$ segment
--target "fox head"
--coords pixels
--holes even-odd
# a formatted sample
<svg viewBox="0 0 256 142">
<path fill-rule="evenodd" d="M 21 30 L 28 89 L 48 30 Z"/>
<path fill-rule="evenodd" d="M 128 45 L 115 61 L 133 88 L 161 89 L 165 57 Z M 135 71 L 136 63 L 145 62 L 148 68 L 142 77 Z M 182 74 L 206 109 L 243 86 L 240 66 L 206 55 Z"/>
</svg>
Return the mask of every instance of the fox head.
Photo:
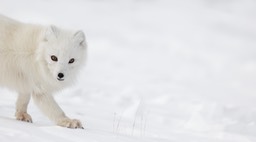
<svg viewBox="0 0 256 142">
<path fill-rule="evenodd" d="M 49 26 L 45 31 L 42 38 L 39 47 L 38 55 L 39 53 L 41 57 L 41 59 L 39 60 L 43 61 L 44 67 L 47 73 L 55 80 L 59 82 L 64 82 L 69 81 L 74 78 L 74 77 L 77 73 L 78 69 L 83 63 L 85 59 L 85 52 L 87 47 L 84 33 L 81 31 L 71 32 L 73 31 L 66 31 L 58 28 L 54 26 Z"/>
</svg>

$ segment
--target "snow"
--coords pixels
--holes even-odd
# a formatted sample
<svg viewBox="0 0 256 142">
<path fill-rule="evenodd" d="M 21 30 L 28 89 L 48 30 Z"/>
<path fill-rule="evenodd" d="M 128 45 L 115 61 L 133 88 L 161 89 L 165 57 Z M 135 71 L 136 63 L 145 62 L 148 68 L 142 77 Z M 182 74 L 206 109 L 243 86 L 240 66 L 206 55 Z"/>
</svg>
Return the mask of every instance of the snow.
<svg viewBox="0 0 256 142">
<path fill-rule="evenodd" d="M 173 1 L 163 0 L 106 0 L 78 0 L 74 1 L 68 0 L 26 0 L 22 1 L 6 0 L 0 0 L 0 13 L 18 20 L 31 23 L 38 23 L 46 25 L 53 24 L 66 28 L 85 30 L 89 46 L 87 66 L 83 69 L 75 86 L 56 94 L 56 100 L 68 116 L 79 119 L 85 124 L 85 130 L 69 129 L 56 126 L 44 116 L 31 101 L 28 112 L 32 115 L 34 123 L 32 124 L 16 121 L 14 117 L 16 94 L 4 88 L 0 89 L 1 96 L 0 105 L 0 141 L 32 141 L 49 141 L 76 142 L 83 141 L 97 142 L 101 141 L 144 142 L 158 141 L 165 142 L 256 142 L 256 86 L 256 17 L 255 0 L 245 0 L 224 1 L 216 0 Z"/>
</svg>

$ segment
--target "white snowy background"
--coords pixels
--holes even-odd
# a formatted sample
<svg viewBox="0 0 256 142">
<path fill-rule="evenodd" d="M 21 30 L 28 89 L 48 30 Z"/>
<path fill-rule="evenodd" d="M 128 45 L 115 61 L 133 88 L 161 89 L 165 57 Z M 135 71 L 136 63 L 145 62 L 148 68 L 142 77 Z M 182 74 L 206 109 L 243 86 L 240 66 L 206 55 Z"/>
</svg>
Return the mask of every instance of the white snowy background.
<svg viewBox="0 0 256 142">
<path fill-rule="evenodd" d="M 35 142 L 72 142 L 154 142 L 256 142 L 256 1 L 250 0 L 118 0 L 0 0 L 0 13 L 23 22 L 47 25 L 53 24 L 67 29 L 82 29 L 86 34 L 89 47 L 87 65 L 80 74 L 77 84 L 72 87 L 57 94 L 55 98 L 68 116 L 80 119 L 85 126 L 85 130 L 77 129 L 69 129 L 56 126 L 43 115 L 31 101 L 28 112 L 32 115 L 34 124 L 16 121 L 14 117 L 16 96 L 15 92 L 11 92 L 4 88 L 0 88 L 0 142 Z"/>
</svg>

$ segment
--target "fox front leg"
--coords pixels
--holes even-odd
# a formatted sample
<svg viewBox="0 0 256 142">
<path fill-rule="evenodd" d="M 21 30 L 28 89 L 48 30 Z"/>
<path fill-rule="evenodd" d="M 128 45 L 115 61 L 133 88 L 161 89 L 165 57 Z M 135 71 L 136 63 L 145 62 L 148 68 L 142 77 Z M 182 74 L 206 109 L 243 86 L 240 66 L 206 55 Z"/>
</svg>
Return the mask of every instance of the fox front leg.
<svg viewBox="0 0 256 142">
<path fill-rule="evenodd" d="M 47 117 L 58 125 L 63 127 L 72 128 L 82 128 L 83 130 L 82 124 L 79 120 L 75 119 L 71 119 L 67 117 L 63 111 L 59 106 L 54 99 L 52 95 L 46 94 L 34 94 L 32 95 L 35 102 L 39 108 Z"/>
<path fill-rule="evenodd" d="M 31 95 L 28 93 L 19 93 L 18 98 L 16 102 L 16 111 L 15 115 L 17 120 L 28 122 L 32 123 L 32 119 L 30 115 L 27 112 L 27 107 L 29 103 Z"/>
</svg>

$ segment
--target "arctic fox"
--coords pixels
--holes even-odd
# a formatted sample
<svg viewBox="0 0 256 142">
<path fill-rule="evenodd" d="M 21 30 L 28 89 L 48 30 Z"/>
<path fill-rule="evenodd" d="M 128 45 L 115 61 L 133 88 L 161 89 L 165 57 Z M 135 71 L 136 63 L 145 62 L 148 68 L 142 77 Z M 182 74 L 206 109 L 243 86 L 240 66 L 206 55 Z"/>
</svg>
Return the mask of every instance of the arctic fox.
<svg viewBox="0 0 256 142">
<path fill-rule="evenodd" d="M 31 96 L 41 111 L 51 120 L 60 126 L 71 128 L 83 128 L 81 122 L 76 119 L 71 119 L 65 115 L 65 114 L 53 98 L 52 94 L 68 86 L 73 83 L 80 67 L 85 62 L 86 50 L 87 47 L 84 33 L 81 31 L 73 31 L 65 30 L 53 26 L 43 27 L 45 26 L 22 23 L 6 17 L 0 14 L 0 86 L 5 87 L 18 92 L 18 98 L 16 104 L 16 111 L 15 115 L 17 120 L 32 122 L 32 118 L 27 112 L 27 107 Z"/>
</svg>

